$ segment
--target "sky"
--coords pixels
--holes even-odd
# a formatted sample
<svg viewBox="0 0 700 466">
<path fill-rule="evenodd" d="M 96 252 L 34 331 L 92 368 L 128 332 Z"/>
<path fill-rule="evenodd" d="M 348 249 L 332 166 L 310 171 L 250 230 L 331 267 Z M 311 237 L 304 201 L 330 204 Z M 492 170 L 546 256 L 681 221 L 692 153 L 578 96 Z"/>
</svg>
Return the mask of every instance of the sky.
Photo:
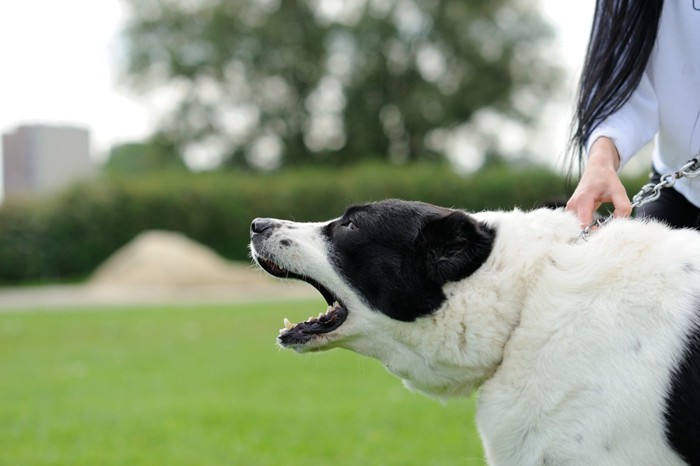
<svg viewBox="0 0 700 466">
<path fill-rule="evenodd" d="M 120 58 L 119 33 L 129 15 L 121 0 L 23 0 L 0 2 L 0 132 L 5 133 L 19 125 L 37 123 L 79 125 L 91 129 L 93 156 L 102 160 L 111 146 L 117 143 L 146 137 L 157 122 L 157 111 L 143 99 L 129 91 L 120 78 Z M 588 36 L 594 1 L 537 0 L 542 12 L 558 33 L 558 47 L 562 62 L 569 71 L 566 83 L 567 88 L 573 90 L 582 61 Z M 563 145 L 569 116 L 567 108 L 551 129 L 552 146 Z"/>
<path fill-rule="evenodd" d="M 119 33 L 127 17 L 127 11 L 119 0 L 23 0 L 0 2 L 0 131 L 7 132 L 19 124 L 36 122 L 41 123 L 78 125 L 91 129 L 94 152 L 105 152 L 113 143 L 145 136 L 154 122 L 154 115 L 119 82 Z"/>
</svg>

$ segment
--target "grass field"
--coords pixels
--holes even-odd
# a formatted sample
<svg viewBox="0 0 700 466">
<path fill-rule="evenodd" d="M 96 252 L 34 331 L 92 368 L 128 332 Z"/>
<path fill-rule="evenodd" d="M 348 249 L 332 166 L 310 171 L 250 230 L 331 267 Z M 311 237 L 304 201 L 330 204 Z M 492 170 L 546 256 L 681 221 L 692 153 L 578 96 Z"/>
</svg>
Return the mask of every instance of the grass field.
<svg viewBox="0 0 700 466">
<path fill-rule="evenodd" d="M 284 316 L 300 321 L 324 307 L 318 301 L 251 305 L 7 313 L 0 314 L 0 465 L 152 465 L 302 465 L 306 466 L 385 465 L 482 465 L 482 453 L 474 426 L 472 400 L 453 401 L 445 405 L 404 389 L 399 380 L 387 373 L 379 362 L 340 350 L 304 356 L 278 349 L 273 342 Z"/>
</svg>

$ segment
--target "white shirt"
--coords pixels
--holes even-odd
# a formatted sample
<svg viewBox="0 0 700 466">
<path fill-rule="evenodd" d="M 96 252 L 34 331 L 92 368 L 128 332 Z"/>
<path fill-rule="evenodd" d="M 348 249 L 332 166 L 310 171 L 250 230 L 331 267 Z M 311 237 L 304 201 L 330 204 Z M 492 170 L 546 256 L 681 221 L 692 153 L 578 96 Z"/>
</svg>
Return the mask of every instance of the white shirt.
<svg viewBox="0 0 700 466">
<path fill-rule="evenodd" d="M 621 158 L 620 169 L 648 142 L 656 135 L 656 142 L 652 160 L 654 166 L 661 175 L 675 172 L 689 159 L 700 152 L 700 0 L 665 0 L 661 16 L 655 45 L 640 83 L 626 104 L 599 125 L 592 133 L 588 141 L 588 148 L 598 137 L 607 136 L 614 141 Z M 691 179 L 683 178 L 673 186 L 692 203 L 700 208 L 700 178 Z"/>
</svg>

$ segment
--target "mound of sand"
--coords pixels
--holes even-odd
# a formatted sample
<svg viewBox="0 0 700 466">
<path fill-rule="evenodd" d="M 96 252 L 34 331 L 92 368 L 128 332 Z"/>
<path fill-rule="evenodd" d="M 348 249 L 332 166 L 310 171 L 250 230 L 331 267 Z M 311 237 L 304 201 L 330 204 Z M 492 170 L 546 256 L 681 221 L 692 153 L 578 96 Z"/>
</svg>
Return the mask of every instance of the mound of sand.
<svg viewBox="0 0 700 466">
<path fill-rule="evenodd" d="M 85 284 L 81 284 L 9 289 L 0 289 L 0 309 L 54 309 L 84 307 L 90 309 L 99 309 L 111 306 L 156 305 L 183 305 L 208 303 L 223 304 L 264 300 L 321 298 L 314 288 L 302 282 L 275 279 L 247 263 L 238 263 L 226 261 L 210 249 L 189 239 L 182 234 L 164 231 L 148 231 L 139 235 L 132 241 L 116 252 L 99 267 Z"/>
<path fill-rule="evenodd" d="M 115 253 L 99 266 L 89 280 L 90 285 L 142 287 L 207 287 L 222 286 L 236 288 L 258 285 L 262 283 L 269 283 L 270 279 L 262 272 L 247 264 L 238 264 L 227 261 L 208 248 L 179 233 L 153 230 L 144 232 Z"/>
</svg>

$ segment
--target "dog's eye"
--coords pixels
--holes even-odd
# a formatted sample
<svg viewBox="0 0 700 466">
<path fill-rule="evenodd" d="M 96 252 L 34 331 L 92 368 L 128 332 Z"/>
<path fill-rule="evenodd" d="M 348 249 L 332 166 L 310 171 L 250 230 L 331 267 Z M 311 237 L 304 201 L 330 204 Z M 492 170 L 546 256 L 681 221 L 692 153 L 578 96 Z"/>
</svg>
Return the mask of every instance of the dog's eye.
<svg viewBox="0 0 700 466">
<path fill-rule="evenodd" d="M 349 230 L 357 230 L 357 226 L 350 220 L 346 220 L 346 221 L 341 224 L 341 225 Z"/>
</svg>

